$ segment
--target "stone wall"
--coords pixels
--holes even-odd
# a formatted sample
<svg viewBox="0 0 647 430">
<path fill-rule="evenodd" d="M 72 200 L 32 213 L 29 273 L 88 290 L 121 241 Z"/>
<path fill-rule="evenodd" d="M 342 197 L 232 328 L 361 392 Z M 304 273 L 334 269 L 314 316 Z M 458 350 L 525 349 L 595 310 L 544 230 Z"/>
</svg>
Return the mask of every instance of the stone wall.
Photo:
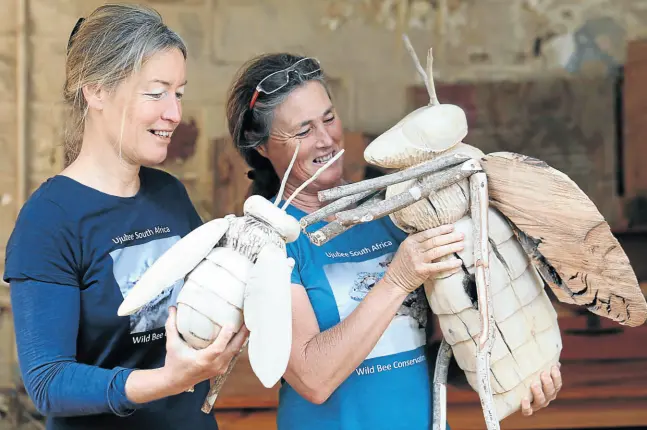
<svg viewBox="0 0 647 430">
<path fill-rule="evenodd" d="M 418 54 L 424 60 L 428 48 L 433 45 L 435 77 L 440 82 L 518 81 L 558 75 L 611 75 L 624 61 L 627 41 L 642 37 L 647 31 L 647 3 L 639 0 L 454 0 L 373 1 L 374 8 L 360 7 L 361 1 L 285 0 L 151 0 L 145 2 L 157 8 L 170 26 L 185 38 L 189 46 L 188 85 L 183 105 L 190 146 L 196 140 L 187 158 L 172 158 L 164 167 L 184 179 L 199 211 L 206 218 L 211 216 L 214 177 L 218 164 L 213 159 L 215 142 L 226 133 L 224 114 L 225 92 L 237 68 L 252 56 L 266 51 L 287 50 L 318 57 L 333 85 L 336 100 L 347 130 L 379 134 L 403 116 L 409 107 L 407 88 L 420 82 L 397 31 L 404 24 Z M 60 99 L 63 80 L 66 41 L 76 20 L 104 2 L 93 0 L 30 0 L 28 12 L 28 116 L 27 120 L 28 188 L 30 192 L 62 167 L 61 130 L 64 112 Z M 0 166 L 0 273 L 4 256 L 1 250 L 10 234 L 16 212 L 17 90 L 17 44 L 20 29 L 16 20 L 20 0 L 0 0 Z"/>
</svg>

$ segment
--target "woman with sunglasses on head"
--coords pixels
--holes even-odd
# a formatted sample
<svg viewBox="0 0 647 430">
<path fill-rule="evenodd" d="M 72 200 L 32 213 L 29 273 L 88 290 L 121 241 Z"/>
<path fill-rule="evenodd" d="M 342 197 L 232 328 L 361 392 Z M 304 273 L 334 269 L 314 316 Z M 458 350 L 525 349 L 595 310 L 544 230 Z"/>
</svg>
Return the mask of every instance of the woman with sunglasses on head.
<svg viewBox="0 0 647 430">
<path fill-rule="evenodd" d="M 182 237 L 202 223 L 181 182 L 154 166 L 165 160 L 171 135 L 181 120 L 181 101 L 186 82 L 186 47 L 180 37 L 168 28 L 156 11 L 142 6 L 104 5 L 78 21 L 69 39 L 64 97 L 71 110 L 71 125 L 66 141 L 66 169 L 43 183 L 23 206 L 7 246 L 4 279 L 9 282 L 15 326 L 19 364 L 25 387 L 38 410 L 47 417 L 47 429 L 218 429 L 214 416 L 200 411 L 209 388 L 209 379 L 224 373 L 234 354 L 240 350 L 248 333 L 244 327 L 236 336 L 224 329 L 214 343 L 201 351 L 192 350 L 181 338 L 175 326 L 175 299 L 181 280 L 133 316 L 118 317 L 117 308 L 148 266 Z"/>
<path fill-rule="evenodd" d="M 463 237 L 450 226 L 442 226 L 408 236 L 394 225 L 388 216 L 374 221 L 357 225 L 320 247 L 312 245 L 305 234 L 287 246 L 288 256 L 296 260 L 292 274 L 293 340 L 290 359 L 280 392 L 277 422 L 279 430 L 306 429 L 430 429 L 432 414 L 428 363 L 425 358 L 426 301 L 420 287 L 424 280 L 436 273 L 460 270 L 461 260 L 435 261 L 463 248 Z M 258 56 L 242 67 L 230 90 L 227 106 L 228 127 L 236 147 L 251 167 L 252 193 L 283 201 L 345 146 L 342 123 L 336 112 L 319 64 L 315 59 L 281 53 Z M 287 207 L 288 213 L 298 219 L 324 206 L 317 197 L 318 191 L 342 184 L 343 161 L 340 157 L 296 196 Z M 523 406 L 526 412 L 544 407 L 562 382 L 550 381 L 543 385 L 546 401 Z M 298 145 L 295 163 L 285 176 Z M 285 181 L 285 192 L 278 196 L 281 181 Z M 315 230 L 325 225 L 323 221 L 310 227 Z"/>
</svg>

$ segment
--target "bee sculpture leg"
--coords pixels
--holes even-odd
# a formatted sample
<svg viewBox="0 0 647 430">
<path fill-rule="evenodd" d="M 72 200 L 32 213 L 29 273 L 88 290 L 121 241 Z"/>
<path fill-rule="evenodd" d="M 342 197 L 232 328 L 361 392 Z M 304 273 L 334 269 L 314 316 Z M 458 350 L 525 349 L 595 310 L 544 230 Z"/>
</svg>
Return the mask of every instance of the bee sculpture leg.
<svg viewBox="0 0 647 430">
<path fill-rule="evenodd" d="M 446 430 L 447 420 L 446 409 L 446 387 L 447 383 L 449 366 L 453 353 L 450 345 L 443 338 L 437 356 L 434 373 L 433 382 L 433 430 Z"/>
<path fill-rule="evenodd" d="M 488 245 L 488 197 L 487 174 L 481 171 L 470 176 L 470 211 L 474 224 L 474 251 L 475 277 L 477 289 L 477 299 L 480 316 L 481 328 L 477 344 L 477 368 L 478 392 L 488 430 L 498 430 L 500 425 L 497 417 L 492 393 L 490 377 L 490 355 L 494 342 L 494 319 L 490 289 L 489 252 Z"/>
<path fill-rule="evenodd" d="M 490 290 L 488 239 L 488 205 L 487 178 L 485 172 L 476 172 L 469 177 L 470 187 L 470 211 L 474 224 L 474 236 L 477 240 L 474 245 L 475 276 L 477 287 L 477 294 L 481 323 L 481 331 L 478 339 L 477 368 L 478 392 L 486 424 L 488 430 L 499 430 L 499 424 L 492 394 L 490 378 L 490 355 L 494 342 L 494 319 L 492 308 Z M 438 354 L 434 372 L 433 425 L 433 430 L 446 430 L 446 387 L 449 364 L 452 356 L 451 346 L 443 338 Z"/>
<path fill-rule="evenodd" d="M 224 384 L 235 365 L 244 347 L 242 347 L 240 352 L 235 355 L 231 360 L 225 373 L 216 377 L 212 379 L 209 391 L 204 401 L 202 406 L 201 411 L 205 413 L 210 413 Z"/>
</svg>

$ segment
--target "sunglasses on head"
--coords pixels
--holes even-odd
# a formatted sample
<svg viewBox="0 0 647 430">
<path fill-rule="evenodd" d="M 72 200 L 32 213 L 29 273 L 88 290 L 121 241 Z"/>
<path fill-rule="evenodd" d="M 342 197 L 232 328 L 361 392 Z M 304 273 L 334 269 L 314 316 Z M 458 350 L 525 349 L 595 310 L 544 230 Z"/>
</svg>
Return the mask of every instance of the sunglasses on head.
<svg viewBox="0 0 647 430">
<path fill-rule="evenodd" d="M 309 58 L 304 58 L 296 62 L 288 68 L 272 73 L 259 82 L 255 90 L 250 103 L 249 108 L 252 109 L 260 93 L 271 94 L 283 88 L 289 81 L 289 75 L 291 71 L 298 73 L 303 76 L 307 76 L 320 71 L 320 64 L 317 59 L 308 57 Z"/>
</svg>

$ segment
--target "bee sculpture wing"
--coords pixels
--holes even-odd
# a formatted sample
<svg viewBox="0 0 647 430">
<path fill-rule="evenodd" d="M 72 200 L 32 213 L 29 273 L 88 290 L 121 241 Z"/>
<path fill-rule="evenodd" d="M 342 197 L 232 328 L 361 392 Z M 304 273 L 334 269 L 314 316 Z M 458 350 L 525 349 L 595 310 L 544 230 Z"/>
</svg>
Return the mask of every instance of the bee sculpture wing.
<svg viewBox="0 0 647 430">
<path fill-rule="evenodd" d="M 589 311 L 628 326 L 637 326 L 643 324 L 647 317 L 647 304 L 629 260 L 604 218 L 590 199 L 568 176 L 540 160 L 510 152 L 495 152 L 482 157 L 480 162 L 488 177 L 488 190 L 491 206 L 495 207 L 507 218 L 524 249 L 539 272 L 560 301 L 587 307 Z"/>
<path fill-rule="evenodd" d="M 127 295 L 118 310 L 118 316 L 130 315 L 134 313 L 178 280 L 183 278 L 203 260 L 220 240 L 229 228 L 229 219 L 222 218 L 210 221 L 193 230 L 176 243 L 158 258 L 146 271 Z"/>
<path fill-rule="evenodd" d="M 243 311 L 245 323 L 250 332 L 248 347 L 248 354 L 251 368 L 264 386 L 269 388 L 278 382 L 285 372 L 289 360 L 292 340 L 291 275 L 292 265 L 284 250 L 273 244 L 268 244 L 263 247 L 258 256 L 256 262 L 249 275 L 246 287 Z"/>
</svg>

